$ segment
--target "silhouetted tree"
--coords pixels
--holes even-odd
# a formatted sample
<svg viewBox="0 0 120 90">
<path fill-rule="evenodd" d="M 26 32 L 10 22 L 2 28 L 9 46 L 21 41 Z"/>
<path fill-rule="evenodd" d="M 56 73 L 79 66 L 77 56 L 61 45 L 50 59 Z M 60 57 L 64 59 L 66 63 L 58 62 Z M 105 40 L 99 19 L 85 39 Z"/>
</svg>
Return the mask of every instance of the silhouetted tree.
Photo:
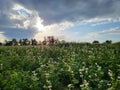
<svg viewBox="0 0 120 90">
<path fill-rule="evenodd" d="M 2 46 L 2 43 L 0 41 L 0 46 Z"/>
<path fill-rule="evenodd" d="M 12 39 L 12 44 L 13 46 L 18 45 L 18 41 L 16 39 Z"/>
<path fill-rule="evenodd" d="M 19 41 L 20 46 L 24 45 L 23 44 L 23 40 L 21 38 Z"/>
<path fill-rule="evenodd" d="M 49 45 L 53 45 L 55 41 L 54 36 L 48 36 L 48 43 Z"/>
<path fill-rule="evenodd" d="M 44 37 L 44 39 L 42 43 L 44 45 L 48 44 L 47 43 L 46 37 Z"/>
<path fill-rule="evenodd" d="M 31 39 L 31 44 L 33 45 L 37 45 L 38 43 L 36 39 Z"/>
<path fill-rule="evenodd" d="M 12 41 L 9 41 L 5 40 L 5 45 L 8 46 L 12 46 Z"/>
<path fill-rule="evenodd" d="M 26 38 L 27 39 L 23 39 L 23 45 L 30 45 L 30 41 Z"/>
<path fill-rule="evenodd" d="M 21 46 L 26 45 L 30 45 L 30 41 L 26 38 L 25 39 L 21 39 L 20 38 L 19 43 Z"/>
<path fill-rule="evenodd" d="M 106 43 L 107 44 L 111 44 L 113 42 L 110 40 L 106 40 L 105 44 Z"/>
<path fill-rule="evenodd" d="M 95 40 L 94 39 L 93 44 L 99 44 L 99 41 Z"/>
</svg>

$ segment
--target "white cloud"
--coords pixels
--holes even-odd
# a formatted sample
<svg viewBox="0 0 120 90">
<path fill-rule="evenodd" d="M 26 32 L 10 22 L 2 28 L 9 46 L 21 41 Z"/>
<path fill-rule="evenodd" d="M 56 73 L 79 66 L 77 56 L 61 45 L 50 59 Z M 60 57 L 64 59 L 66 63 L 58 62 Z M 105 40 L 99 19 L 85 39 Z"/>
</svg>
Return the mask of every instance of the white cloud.
<svg viewBox="0 0 120 90">
<path fill-rule="evenodd" d="M 44 36 L 55 36 L 55 38 L 57 38 L 61 40 L 64 39 L 66 40 L 68 38 L 67 34 L 64 33 L 64 30 L 68 28 L 73 26 L 75 24 L 72 22 L 68 22 L 68 21 L 57 23 L 53 23 L 48 25 L 47 23 L 47 25 L 43 25 L 44 20 L 39 16 L 39 12 L 34 10 L 32 11 L 28 9 L 27 9 L 23 6 L 18 4 L 14 4 L 13 9 L 12 7 L 12 12 L 7 13 L 9 14 L 9 16 L 10 20 L 15 21 L 19 21 L 17 22 L 15 22 L 14 26 L 12 27 L 16 28 L 28 30 L 36 30 L 38 33 L 35 34 L 33 38 L 37 39 L 38 40 L 43 40 Z"/>
<path fill-rule="evenodd" d="M 66 22 L 58 24 L 53 24 L 45 26 L 44 25 L 44 30 L 41 30 L 43 31 L 36 33 L 38 34 L 35 34 L 34 38 L 38 40 L 43 40 L 43 37 L 46 36 L 53 36 L 58 39 L 61 40 L 67 40 L 68 39 L 68 35 L 64 33 L 64 30 L 69 28 L 73 26 L 74 24 L 70 22 Z"/>
<path fill-rule="evenodd" d="M 105 25 L 106 24 L 113 23 L 120 22 L 120 17 L 115 17 L 117 18 L 113 17 L 95 17 L 97 18 L 85 19 L 80 22 L 81 25 L 88 24 L 90 24 L 92 26 Z"/>
<path fill-rule="evenodd" d="M 4 34 L 4 32 L 0 32 L 0 34 Z"/>
<path fill-rule="evenodd" d="M 24 20 L 28 18 L 32 13 L 32 11 L 27 9 L 23 6 L 18 4 L 14 4 L 13 9 L 12 7 L 12 12 L 8 13 L 10 17 L 9 18 L 13 20 Z"/>
<path fill-rule="evenodd" d="M 7 13 L 9 14 L 9 19 L 15 23 L 14 24 L 12 27 L 14 28 L 20 28 L 18 29 L 22 28 L 20 29 L 31 30 L 38 30 L 38 28 L 34 26 L 37 24 L 39 24 L 36 26 L 40 26 L 38 25 L 41 24 L 43 21 L 39 16 L 37 11 L 32 11 L 28 9 L 27 9 L 21 5 L 17 4 L 14 4 L 13 9 L 12 7 L 12 12 Z M 11 28 L 11 26 L 11 25 L 7 27 Z M 15 22 L 13 21 L 17 21 Z"/>
<path fill-rule="evenodd" d="M 120 27 L 113 27 L 115 28 L 111 28 L 107 30 L 104 30 L 100 32 L 97 33 L 100 34 L 120 34 Z"/>
<path fill-rule="evenodd" d="M 116 18 L 107 18 L 97 22 L 95 22 L 92 24 L 91 25 L 91 26 L 95 26 L 108 24 L 113 23 L 120 22 L 120 17 Z"/>
<path fill-rule="evenodd" d="M 11 9 L 18 11 L 19 14 L 23 13 L 19 10 L 23 10 L 27 13 L 32 14 L 31 10 L 26 9 L 25 7 L 19 4 L 14 4 L 13 8 Z"/>
<path fill-rule="evenodd" d="M 101 22 L 97 22 L 93 24 L 91 24 L 91 26 L 95 26 L 108 24 L 112 22 L 107 21 L 103 21 Z"/>
<path fill-rule="evenodd" d="M 111 28 L 107 30 L 103 30 L 98 32 L 94 32 L 88 33 L 85 37 L 85 39 L 93 39 L 101 37 L 104 35 L 115 34 L 120 34 L 120 27 L 113 27 L 115 28 Z"/>
<path fill-rule="evenodd" d="M 59 30 L 61 30 L 59 31 L 64 30 L 73 26 L 74 24 L 71 22 L 64 22 L 57 24 L 53 24 L 45 26 L 45 29 L 48 30 L 54 30 L 55 31 Z"/>
<path fill-rule="evenodd" d="M 2 44 L 5 40 L 9 40 L 8 39 L 4 34 L 4 32 L 0 32 L 0 42 L 2 42 Z"/>
</svg>

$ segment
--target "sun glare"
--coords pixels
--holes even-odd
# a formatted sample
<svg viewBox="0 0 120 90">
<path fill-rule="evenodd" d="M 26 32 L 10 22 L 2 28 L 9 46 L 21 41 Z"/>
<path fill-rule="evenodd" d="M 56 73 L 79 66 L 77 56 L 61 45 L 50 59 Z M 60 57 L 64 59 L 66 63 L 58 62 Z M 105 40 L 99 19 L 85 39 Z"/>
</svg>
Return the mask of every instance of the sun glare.
<svg viewBox="0 0 120 90">
<path fill-rule="evenodd" d="M 44 25 L 43 25 L 41 20 L 37 19 L 37 21 L 35 25 L 35 26 L 38 30 L 39 31 L 44 31 L 45 27 L 44 29 Z"/>
</svg>

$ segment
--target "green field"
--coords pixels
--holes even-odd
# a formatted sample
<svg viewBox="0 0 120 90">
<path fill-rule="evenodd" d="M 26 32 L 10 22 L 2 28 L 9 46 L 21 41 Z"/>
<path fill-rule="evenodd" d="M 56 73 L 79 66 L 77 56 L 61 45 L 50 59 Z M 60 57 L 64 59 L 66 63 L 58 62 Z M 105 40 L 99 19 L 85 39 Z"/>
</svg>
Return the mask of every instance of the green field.
<svg viewBox="0 0 120 90">
<path fill-rule="evenodd" d="M 87 45 L 71 44 L 67 46 L 61 45 L 63 46 L 0 46 L 0 90 L 120 90 L 120 49 L 119 45 L 111 45 L 113 44 L 107 45 Z"/>
</svg>

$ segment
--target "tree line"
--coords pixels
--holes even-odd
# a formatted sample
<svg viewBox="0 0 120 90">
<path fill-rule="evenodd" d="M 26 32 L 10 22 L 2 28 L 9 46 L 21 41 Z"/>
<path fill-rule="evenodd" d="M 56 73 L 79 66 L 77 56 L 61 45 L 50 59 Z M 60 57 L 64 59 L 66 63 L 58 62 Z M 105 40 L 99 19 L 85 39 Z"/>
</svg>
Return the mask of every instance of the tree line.
<svg viewBox="0 0 120 90">
<path fill-rule="evenodd" d="M 0 45 L 11 46 L 21 46 L 34 45 L 52 45 L 58 42 L 58 39 L 55 39 L 54 36 L 47 36 L 49 37 L 44 37 L 44 40 L 42 41 L 37 41 L 36 39 L 32 39 L 30 40 L 26 38 L 20 39 L 18 40 L 14 38 L 13 39 L 8 41 L 9 40 L 5 40 L 5 43 L 1 43 L 0 41 Z"/>
<path fill-rule="evenodd" d="M 0 46 L 23 46 L 34 45 L 32 46 L 39 45 L 57 45 L 55 44 L 59 45 L 57 44 L 62 45 L 60 44 L 64 45 L 63 44 L 66 46 L 70 45 L 71 43 L 71 45 L 74 44 L 88 45 L 93 44 L 112 44 L 112 40 L 106 40 L 105 42 L 101 43 L 97 40 L 95 40 L 91 43 L 87 42 L 81 43 L 83 42 L 78 43 L 80 42 L 66 42 L 65 40 L 59 41 L 59 40 L 54 38 L 54 36 L 47 36 L 49 37 L 44 37 L 44 40 L 42 41 L 37 41 L 36 39 L 32 39 L 30 40 L 26 38 L 17 40 L 16 38 L 15 40 L 15 38 L 9 41 L 7 40 L 5 40 L 5 43 L 1 43 L 0 41 Z M 120 43 L 120 42 L 118 42 L 115 44 L 119 43 Z"/>
</svg>

